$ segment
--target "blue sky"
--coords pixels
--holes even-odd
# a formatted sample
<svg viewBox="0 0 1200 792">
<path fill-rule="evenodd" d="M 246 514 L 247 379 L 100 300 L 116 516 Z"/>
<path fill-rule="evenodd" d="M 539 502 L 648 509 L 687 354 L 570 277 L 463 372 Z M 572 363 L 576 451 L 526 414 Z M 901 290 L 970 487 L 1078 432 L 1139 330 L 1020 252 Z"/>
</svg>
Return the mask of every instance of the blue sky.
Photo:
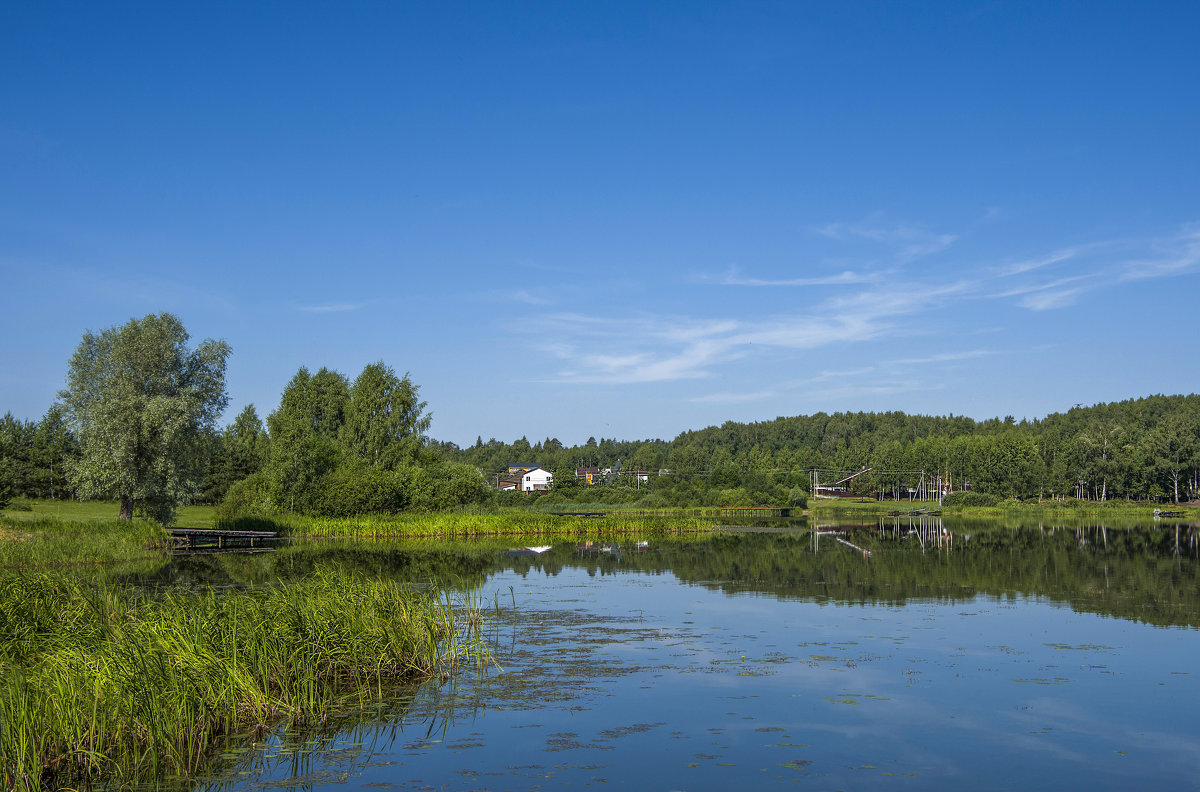
<svg viewBox="0 0 1200 792">
<path fill-rule="evenodd" d="M 849 409 L 1035 418 L 1079 404 L 1197 390 L 1197 306 L 1200 302 L 1199 3 L 851 3 L 6 3 L 0 11 L 0 410 L 35 419 L 51 404 L 80 335 L 159 310 L 178 314 L 194 336 L 228 340 L 230 417 L 251 401 L 265 417 L 299 366 L 336 368 L 350 376 L 377 359 L 413 376 L 434 413 L 433 436 L 460 443 L 495 438 L 663 437 L 721 422 Z"/>
</svg>

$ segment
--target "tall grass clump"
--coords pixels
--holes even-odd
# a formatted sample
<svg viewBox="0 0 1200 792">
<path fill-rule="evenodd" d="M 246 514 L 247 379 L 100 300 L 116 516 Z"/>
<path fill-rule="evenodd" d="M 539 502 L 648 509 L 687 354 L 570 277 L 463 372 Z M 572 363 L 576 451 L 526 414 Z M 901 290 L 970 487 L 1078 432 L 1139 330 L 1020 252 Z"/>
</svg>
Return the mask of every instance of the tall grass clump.
<svg viewBox="0 0 1200 792">
<path fill-rule="evenodd" d="M 18 568 L 79 563 L 107 563 L 160 557 L 169 544 L 167 533 L 158 524 L 147 521 L 119 521 L 115 519 L 106 521 L 63 520 L 50 517 L 39 517 L 32 521 L 0 520 L 0 568 Z"/>
<path fill-rule="evenodd" d="M 366 705 L 401 680 L 447 672 L 469 657 L 482 658 L 476 618 L 464 617 L 460 606 L 435 594 L 414 592 L 388 581 L 322 574 L 294 585 L 233 593 L 134 593 L 115 587 L 85 584 L 61 575 L 27 573 L 0 579 L 0 736 L 0 771 L 5 789 L 37 789 L 100 776 L 132 782 L 155 775 L 193 774 L 223 736 L 282 721 L 295 725 L 319 724 L 332 715 Z"/>
<path fill-rule="evenodd" d="M 260 530 L 277 531 L 284 535 L 314 537 L 416 538 L 432 537 L 461 538 L 509 536 L 534 537 L 560 537 L 636 535 L 666 535 L 707 531 L 712 529 L 713 521 L 698 517 L 677 515 L 649 517 L 615 513 L 601 519 L 585 519 L 530 512 L 492 514 L 438 513 L 391 515 L 365 515 L 357 517 L 333 518 L 289 514 L 270 517 L 238 517 L 218 521 L 217 528 L 232 530 Z"/>
</svg>

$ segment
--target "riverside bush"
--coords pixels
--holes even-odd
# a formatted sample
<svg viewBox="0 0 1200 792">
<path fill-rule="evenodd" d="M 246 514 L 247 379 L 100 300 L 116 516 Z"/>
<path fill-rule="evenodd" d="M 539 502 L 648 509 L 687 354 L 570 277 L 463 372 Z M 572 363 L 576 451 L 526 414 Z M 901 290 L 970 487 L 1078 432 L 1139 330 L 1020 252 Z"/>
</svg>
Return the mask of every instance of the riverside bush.
<svg viewBox="0 0 1200 792">
<path fill-rule="evenodd" d="M 961 491 L 948 494 L 943 498 L 942 503 L 943 508 L 950 509 L 968 507 L 994 507 L 1000 504 L 1000 498 L 995 495 L 971 491 Z"/>
</svg>

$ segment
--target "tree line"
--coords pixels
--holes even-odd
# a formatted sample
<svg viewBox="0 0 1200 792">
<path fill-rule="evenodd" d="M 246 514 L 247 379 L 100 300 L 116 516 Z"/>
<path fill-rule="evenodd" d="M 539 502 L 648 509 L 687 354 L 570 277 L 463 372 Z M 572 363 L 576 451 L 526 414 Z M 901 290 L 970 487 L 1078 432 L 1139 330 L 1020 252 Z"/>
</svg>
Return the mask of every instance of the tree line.
<svg viewBox="0 0 1200 792">
<path fill-rule="evenodd" d="M 1033 421 L 882 413 L 820 413 L 749 423 L 734 422 L 682 433 L 671 441 L 593 438 L 573 447 L 556 440 L 477 441 L 467 449 L 428 438 L 430 417 L 417 385 L 382 362 L 367 365 L 354 380 L 325 367 L 313 373 L 302 367 L 283 389 L 278 407 L 263 421 L 251 404 L 224 428 L 215 423 L 228 401 L 223 380 L 229 345 L 208 339 L 191 348 L 183 325 L 171 314 L 158 314 L 85 336 L 68 365 L 67 387 L 40 421 L 21 421 L 6 413 L 0 421 L 0 505 L 12 498 L 109 498 L 119 501 L 122 518 L 138 512 L 166 522 L 180 503 L 219 503 L 228 514 L 296 512 L 333 516 L 449 507 L 477 503 L 525 505 L 534 502 L 637 503 L 647 507 L 800 503 L 810 486 L 810 471 L 869 471 L 848 484 L 857 495 L 896 496 L 917 484 L 920 473 L 1003 498 L 1145 499 L 1176 502 L 1200 499 L 1200 396 L 1155 396 L 1070 410 Z M 555 473 L 555 489 L 547 494 L 499 493 L 491 486 L 514 464 L 535 462 Z M 576 478 L 577 467 L 609 469 L 595 486 Z"/>
<path fill-rule="evenodd" d="M 193 347 L 179 318 L 166 313 L 147 316 L 97 333 L 87 332 L 68 365 L 67 386 L 42 421 L 19 421 L 8 412 L 0 423 L 0 507 L 14 498 L 99 498 L 119 501 L 122 520 L 138 514 L 169 524 L 178 505 L 197 502 L 219 503 L 232 513 L 267 514 L 289 511 L 335 516 L 414 509 L 441 509 L 488 499 L 490 493 L 476 468 L 449 460 L 430 448 L 426 434 L 431 420 L 416 384 L 381 362 L 367 365 L 353 382 L 325 367 L 312 374 L 303 366 L 285 387 L 279 407 L 263 422 L 251 404 L 231 424 L 219 429 L 215 422 L 228 402 L 224 379 L 229 344 L 208 339 Z"/>
<path fill-rule="evenodd" d="M 514 462 L 536 462 L 555 473 L 556 491 L 541 498 L 598 502 L 638 501 L 649 505 L 741 505 L 786 502 L 797 487 L 809 489 L 811 469 L 850 472 L 872 469 L 846 485 L 858 496 L 890 496 L 918 484 L 921 473 L 1005 499 L 1074 498 L 1102 501 L 1119 498 L 1177 502 L 1200 499 L 1200 395 L 1182 396 L 1154 396 L 1069 410 L 1032 421 L 1008 417 L 978 421 L 962 416 L 923 416 L 894 412 L 822 413 L 749 423 L 731 423 L 682 433 L 673 440 L 624 441 L 589 438 L 585 444 L 567 447 L 553 437 L 531 445 L 525 437 L 511 443 L 479 439 L 469 448 L 438 444 L 445 455 L 496 476 Z M 576 482 L 575 468 L 595 467 L 625 470 L 627 475 L 612 475 L 599 488 Z M 642 482 L 628 471 L 647 470 L 650 481 Z"/>
</svg>

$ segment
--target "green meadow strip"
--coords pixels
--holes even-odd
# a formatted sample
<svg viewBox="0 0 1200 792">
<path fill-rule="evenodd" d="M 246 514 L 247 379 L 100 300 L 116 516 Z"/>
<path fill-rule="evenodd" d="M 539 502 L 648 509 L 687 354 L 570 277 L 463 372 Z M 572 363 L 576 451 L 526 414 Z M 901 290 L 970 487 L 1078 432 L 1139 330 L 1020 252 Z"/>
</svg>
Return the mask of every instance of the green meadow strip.
<svg viewBox="0 0 1200 792">
<path fill-rule="evenodd" d="M 41 789 L 99 776 L 130 783 L 164 774 L 194 774 L 223 736 L 284 721 L 294 726 L 312 725 L 366 704 L 399 681 L 447 673 L 465 662 L 487 662 L 473 605 L 442 595 L 416 592 L 387 581 L 319 574 L 298 584 L 234 593 L 130 593 L 127 589 L 84 583 L 60 574 L 23 573 L 0 579 L 0 774 L 5 789 Z"/>
<path fill-rule="evenodd" d="M 619 536 L 630 535 L 647 536 L 705 532 L 713 530 L 713 519 L 688 515 L 646 516 L 611 513 L 601 519 L 523 512 L 496 514 L 468 514 L 440 513 L 397 515 L 369 515 L 347 518 L 332 518 L 295 515 L 278 515 L 270 518 L 248 517 L 219 520 L 216 527 L 227 530 L 255 530 L 278 531 L 281 535 L 311 537 L 417 538 L 427 537 L 462 538 L 504 536 L 537 537 Z"/>
</svg>

